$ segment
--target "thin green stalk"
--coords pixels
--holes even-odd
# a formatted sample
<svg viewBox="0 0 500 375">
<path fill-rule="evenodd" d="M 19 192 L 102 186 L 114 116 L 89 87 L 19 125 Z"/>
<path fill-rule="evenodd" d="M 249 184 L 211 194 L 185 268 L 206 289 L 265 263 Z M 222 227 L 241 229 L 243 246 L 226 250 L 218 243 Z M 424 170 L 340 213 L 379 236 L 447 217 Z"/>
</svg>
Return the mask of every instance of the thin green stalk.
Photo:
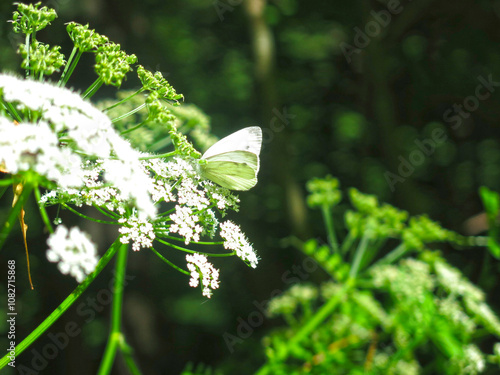
<svg viewBox="0 0 500 375">
<path fill-rule="evenodd" d="M 113 257 L 121 243 L 118 238 L 110 247 L 97 264 L 96 269 L 90 274 L 86 278 L 47 318 L 18 345 L 15 348 L 16 356 L 18 356 L 46 331 L 80 296 L 87 288 L 90 284 L 104 268 L 112 257 Z M 10 359 L 7 354 L 0 361 L 0 369 L 6 366 Z"/>
<path fill-rule="evenodd" d="M 176 151 L 172 151 L 172 152 L 156 155 L 155 155 L 140 157 L 139 160 L 148 160 L 153 159 L 170 157 L 175 155 L 179 153 Z"/>
<path fill-rule="evenodd" d="M 157 251 L 152 247 L 150 249 L 162 260 L 170 266 L 178 271 L 187 275 L 191 274 L 190 273 L 189 271 L 184 270 L 181 268 L 177 266 L 164 257 Z"/>
<path fill-rule="evenodd" d="M 115 281 L 113 293 L 113 299 L 111 315 L 111 329 L 104 355 L 98 373 L 100 375 L 110 374 L 119 342 L 123 339 L 121 331 L 122 306 L 123 302 L 123 296 L 125 275 L 128 251 L 128 244 L 121 244 L 119 248 L 118 254 L 115 267 Z"/>
<path fill-rule="evenodd" d="M 191 242 L 192 244 L 209 245 L 223 245 L 224 243 L 224 241 L 212 242 L 199 241 L 195 242 Z M 184 240 L 185 239 L 172 236 L 166 235 L 161 235 L 165 238 L 166 238 L 182 242 L 184 242 Z"/>
<path fill-rule="evenodd" d="M 0 99 L 7 112 L 11 115 L 13 119 L 20 123 L 21 121 L 22 123 L 22 119 L 13 105 L 9 102 L 5 102 L 4 100 Z"/>
<path fill-rule="evenodd" d="M 14 178 L 8 178 L 10 179 L 6 179 L 0 180 L 0 186 L 4 188 L 6 191 L 8 188 L 8 187 L 12 186 L 12 185 L 14 182 L 15 181 Z M 2 193 L 3 194 L 5 191 Z"/>
<path fill-rule="evenodd" d="M 143 104 L 136 108 L 114 119 L 110 122 L 115 123 L 139 111 L 145 107 L 147 103 L 143 103 Z"/>
<path fill-rule="evenodd" d="M 344 284 L 340 290 L 326 302 L 302 328 L 289 340 L 287 342 L 286 346 L 276 353 L 276 357 L 274 359 L 277 361 L 285 361 L 289 354 L 303 339 L 307 337 L 326 319 L 327 319 L 339 304 L 352 286 L 352 281 Z M 264 375 L 270 373 L 271 369 L 265 365 L 256 372 L 256 375 Z"/>
<path fill-rule="evenodd" d="M 143 126 L 144 126 L 145 122 L 144 121 L 130 128 L 120 132 L 120 135 L 124 135 L 133 131 L 134 131 L 139 128 Z"/>
<path fill-rule="evenodd" d="M 103 108 L 103 112 L 106 112 L 129 100 L 135 96 L 145 91 L 146 90 L 142 87 L 134 93 L 116 103 L 104 109 Z"/>
<path fill-rule="evenodd" d="M 104 208 L 104 209 L 95 204 L 93 204 L 93 207 L 99 211 L 103 215 L 112 219 L 116 219 L 116 220 L 120 217 L 114 213 L 110 212 L 108 209 Z"/>
<path fill-rule="evenodd" d="M 41 196 L 40 191 L 38 186 L 36 186 L 34 190 L 34 192 L 39 210 L 43 221 L 46 227 L 49 231 L 50 233 L 54 233 L 54 231 L 47 213 L 44 206 L 40 202 Z"/>
<path fill-rule="evenodd" d="M 340 252 L 343 254 L 347 253 L 347 252 L 352 246 L 356 240 L 356 237 L 353 236 L 351 230 L 344 239 L 344 240 L 341 246 Z"/>
<path fill-rule="evenodd" d="M 336 253 L 338 253 L 339 249 L 338 250 L 338 245 L 335 233 L 334 228 L 333 220 L 330 208 L 328 205 L 322 205 L 322 211 L 325 224 L 327 232 L 328 240 L 329 244 L 331 248 Z"/>
<path fill-rule="evenodd" d="M 10 184 L 6 184 L 4 185 L 0 183 L 0 199 L 1 199 L 9 187 L 12 183 L 13 179 L 8 179 L 10 180 L 6 180 L 11 183 Z M 1 180 L 0 180 L 1 183 L 3 181 Z"/>
<path fill-rule="evenodd" d="M 359 270 L 360 265 L 367 248 L 369 240 L 369 238 L 365 233 L 362 238 L 360 243 L 357 248 L 356 251 L 351 269 L 349 274 L 350 278 L 354 279 L 356 276 Z"/>
<path fill-rule="evenodd" d="M 223 254 L 217 253 L 206 253 L 189 249 L 174 245 L 166 241 L 164 241 L 158 238 L 156 238 L 157 241 L 167 246 L 174 248 L 174 249 L 189 253 L 198 253 L 210 256 L 221 257 L 233 256 L 235 253 L 234 251 L 230 253 L 221 253 Z M 194 242 L 192 243 L 196 243 L 198 242 Z"/>
<path fill-rule="evenodd" d="M 85 98 L 89 98 L 90 99 L 97 91 L 102 85 L 104 83 L 102 79 L 99 76 L 87 89 L 83 94 L 82 96 L 85 100 Z"/>
<path fill-rule="evenodd" d="M 393 263 L 404 255 L 408 250 L 404 243 L 402 243 L 399 245 L 393 250 L 375 263 L 374 266 L 384 265 L 387 264 L 391 264 Z"/>
<path fill-rule="evenodd" d="M 83 52 L 79 50 L 76 46 L 74 46 L 66 65 L 64 70 L 58 83 L 58 87 L 64 86 L 67 82 L 72 74 Z M 78 51 L 76 58 L 75 59 L 75 55 L 77 52 Z"/>
<path fill-rule="evenodd" d="M 132 356 L 133 351 L 131 347 L 124 341 L 126 340 L 122 340 L 120 343 L 120 349 L 124 358 L 126 364 L 132 375 L 141 375 L 141 371 L 139 369 Z"/>
<path fill-rule="evenodd" d="M 32 191 L 34 186 L 32 184 L 26 183 L 23 187 L 21 194 L 18 198 L 16 204 L 11 208 L 6 220 L 3 224 L 0 230 L 0 249 L 2 248 L 9 234 L 18 218 L 19 213 L 20 213 L 22 208 L 25 204 Z"/>
<path fill-rule="evenodd" d="M 67 205 L 63 203 L 62 202 L 62 206 L 75 214 L 85 219 L 99 223 L 104 224 L 116 225 L 119 223 L 115 222 L 106 221 L 102 220 L 93 218 L 83 214 L 79 212 Z"/>
</svg>

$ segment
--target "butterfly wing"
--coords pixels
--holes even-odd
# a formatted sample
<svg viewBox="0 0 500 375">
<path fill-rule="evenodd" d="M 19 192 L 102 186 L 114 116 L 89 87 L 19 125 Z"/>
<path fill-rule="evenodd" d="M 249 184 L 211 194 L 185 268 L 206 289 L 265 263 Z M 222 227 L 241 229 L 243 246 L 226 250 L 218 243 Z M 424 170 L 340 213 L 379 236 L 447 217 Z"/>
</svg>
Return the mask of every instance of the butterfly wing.
<svg viewBox="0 0 500 375">
<path fill-rule="evenodd" d="M 249 190 L 257 184 L 257 176 L 254 168 L 247 164 L 233 161 L 221 160 L 207 160 L 209 161 L 205 164 L 200 165 L 200 171 L 202 176 L 212 181 L 221 186 L 231 190 Z M 249 153 L 250 154 L 256 156 L 256 155 Z"/>
<path fill-rule="evenodd" d="M 234 151 L 230 152 L 227 152 L 215 155 L 205 159 L 209 165 L 215 162 L 231 162 L 248 165 L 253 171 L 255 175 L 257 174 L 260 166 L 259 157 L 258 155 L 251 152 L 245 151 Z"/>
<path fill-rule="evenodd" d="M 256 126 L 253 126 L 242 129 L 227 136 L 214 144 L 205 152 L 202 158 L 205 159 L 224 153 L 235 151 L 246 151 L 258 155 L 260 154 L 262 139 L 262 131 L 260 127 Z"/>
</svg>

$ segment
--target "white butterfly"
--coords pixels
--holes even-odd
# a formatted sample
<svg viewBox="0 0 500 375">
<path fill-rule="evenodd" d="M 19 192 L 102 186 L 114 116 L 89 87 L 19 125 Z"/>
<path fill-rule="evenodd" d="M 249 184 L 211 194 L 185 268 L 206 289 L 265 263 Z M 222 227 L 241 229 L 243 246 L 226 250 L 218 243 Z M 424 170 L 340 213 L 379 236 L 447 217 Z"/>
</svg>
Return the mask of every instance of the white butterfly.
<svg viewBox="0 0 500 375">
<path fill-rule="evenodd" d="M 210 147 L 204 154 L 201 159 L 205 161 L 200 164 L 200 174 L 204 177 L 228 189 L 241 191 L 248 190 L 257 184 L 257 175 L 260 164 L 259 157 L 262 141 L 262 131 L 260 127 L 256 126 L 251 126 L 240 130 L 222 139 Z"/>
</svg>

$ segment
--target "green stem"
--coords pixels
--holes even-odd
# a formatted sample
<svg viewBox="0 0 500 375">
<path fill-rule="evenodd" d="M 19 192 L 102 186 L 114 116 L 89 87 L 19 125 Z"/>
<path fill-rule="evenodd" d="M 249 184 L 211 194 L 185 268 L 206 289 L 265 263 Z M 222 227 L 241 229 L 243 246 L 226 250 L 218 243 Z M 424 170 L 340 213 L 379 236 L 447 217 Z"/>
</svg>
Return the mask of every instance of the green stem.
<svg viewBox="0 0 500 375">
<path fill-rule="evenodd" d="M 199 241 L 195 242 L 191 242 L 192 244 L 209 245 L 223 245 L 224 243 L 224 241 L 212 242 Z M 172 236 L 162 234 L 163 237 L 166 238 L 181 242 L 184 242 L 184 240 L 185 239 Z"/>
<path fill-rule="evenodd" d="M 70 56 L 64 70 L 58 83 L 58 86 L 65 86 L 65 85 L 69 79 L 73 72 L 83 52 L 79 50 L 76 46 L 74 46 Z M 75 59 L 75 55 L 77 52 L 78 51 L 76 58 Z"/>
<path fill-rule="evenodd" d="M 96 219 L 85 215 L 75 210 L 69 206 L 63 203 L 61 205 L 65 208 L 77 215 L 85 219 L 96 222 L 102 224 L 106 224 L 115 225 L 119 224 L 117 222 L 113 222 Z"/>
<path fill-rule="evenodd" d="M 18 345 L 16 347 L 15 351 L 17 356 L 21 354 L 26 349 L 52 325 L 78 298 L 87 288 L 96 277 L 104 268 L 112 257 L 113 257 L 121 243 L 118 238 L 110 247 L 98 263 L 95 270 L 90 274 L 87 277 L 44 321 L 27 337 Z M 6 354 L 0 361 L 0 369 L 6 366 L 10 359 Z"/>
<path fill-rule="evenodd" d="M 144 88 L 140 88 L 139 90 L 125 98 L 114 104 L 104 109 L 103 108 L 103 112 L 106 112 L 129 100 L 135 96 L 145 91 L 145 89 Z"/>
<path fill-rule="evenodd" d="M 354 243 L 356 239 L 354 235 L 353 237 L 351 230 L 346 237 L 345 237 L 340 250 L 342 254 L 344 254 L 351 248 Z"/>
<path fill-rule="evenodd" d="M 120 135 L 123 135 L 131 132 L 136 130 L 137 129 L 143 127 L 145 123 L 144 121 L 132 127 L 127 129 L 120 132 Z"/>
<path fill-rule="evenodd" d="M 141 373 L 139 369 L 132 356 L 133 351 L 131 347 L 124 341 L 126 340 L 122 340 L 120 343 L 120 349 L 124 358 L 126 364 L 130 371 L 132 375 L 140 375 Z"/>
<path fill-rule="evenodd" d="M 331 315 L 331 314 L 339 304 L 347 293 L 352 287 L 352 283 L 350 282 L 344 284 L 340 290 L 326 302 L 306 324 L 299 330 L 295 336 L 288 340 L 286 346 L 282 347 L 276 354 L 275 361 L 284 362 L 292 350 L 305 338 L 315 331 L 320 324 Z M 265 365 L 256 372 L 256 375 L 270 374 L 271 369 Z"/>
<path fill-rule="evenodd" d="M 93 204 L 93 207 L 103 214 L 103 215 L 112 219 L 118 220 L 119 216 L 114 213 L 109 211 L 109 210 L 104 207 L 105 208 L 102 208 L 95 204 Z"/>
<path fill-rule="evenodd" d="M 102 85 L 104 83 L 102 79 L 99 76 L 89 87 L 84 93 L 82 96 L 85 100 L 85 98 L 89 98 L 90 99 L 97 91 Z"/>
<path fill-rule="evenodd" d="M 38 186 L 36 186 L 34 190 L 34 192 L 39 210 L 43 221 L 46 227 L 49 231 L 50 233 L 54 233 L 54 231 L 47 213 L 44 206 L 40 202 L 41 196 L 40 191 Z"/>
<path fill-rule="evenodd" d="M 15 108 L 10 102 L 6 102 L 2 99 L 0 99 L 7 112 L 7 113 L 11 115 L 13 119 L 20 123 L 23 121 Z"/>
<path fill-rule="evenodd" d="M 143 104 L 136 108 L 114 119 L 110 122 L 115 123 L 131 115 L 132 115 L 137 112 L 144 108 L 146 105 L 144 102 Z"/>
<path fill-rule="evenodd" d="M 118 254 L 115 267 L 115 281 L 113 293 L 113 299 L 111 315 L 111 329 L 104 355 L 98 373 L 100 375 L 110 374 L 119 343 L 123 340 L 123 336 L 121 332 L 121 325 L 122 309 L 125 274 L 127 261 L 128 248 L 128 244 L 121 244 L 119 248 Z"/>
<path fill-rule="evenodd" d="M 8 187 L 12 186 L 12 185 L 14 182 L 15 181 L 14 178 L 8 178 L 10 179 L 6 179 L 0 180 L 0 186 L 4 188 L 6 191 L 8 188 Z"/>
<path fill-rule="evenodd" d="M 174 249 L 189 253 L 198 253 L 210 256 L 223 257 L 230 256 L 234 256 L 236 253 L 234 251 L 230 253 L 206 253 L 189 249 L 174 245 L 166 241 L 156 238 L 157 241 L 167 246 L 174 248 Z M 199 242 L 191 242 L 194 244 L 199 244 Z"/>
<path fill-rule="evenodd" d="M 21 210 L 25 204 L 34 186 L 28 183 L 25 183 L 22 191 L 15 204 L 11 209 L 7 217 L 0 230 L 0 249 L 2 248 L 6 240 L 16 221 Z"/>
<path fill-rule="evenodd" d="M 363 257 L 366 251 L 369 240 L 369 238 L 365 233 L 362 238 L 360 243 L 357 248 L 356 251 L 351 269 L 349 274 L 350 278 L 354 279 L 356 276 L 359 270 L 360 265 Z"/>
<path fill-rule="evenodd" d="M 339 249 L 338 250 L 338 245 L 334 229 L 334 226 L 331 211 L 329 206 L 327 205 L 322 205 L 322 211 L 325 224 L 327 232 L 328 240 L 330 247 L 334 252 L 338 253 Z"/>
<path fill-rule="evenodd" d="M 404 243 L 402 243 L 399 245 L 393 250 L 381 259 L 374 264 L 374 266 L 384 265 L 387 264 L 391 264 L 393 263 L 404 255 L 408 250 Z"/>
<path fill-rule="evenodd" d="M 178 271 L 187 275 L 190 275 L 190 272 L 183 269 L 177 266 L 164 257 L 157 251 L 152 247 L 150 249 L 162 260 L 170 266 Z"/>
<path fill-rule="evenodd" d="M 171 152 L 157 155 L 155 155 L 140 157 L 139 160 L 148 160 L 153 159 L 170 157 L 175 155 L 179 153 L 176 151 Z"/>
</svg>

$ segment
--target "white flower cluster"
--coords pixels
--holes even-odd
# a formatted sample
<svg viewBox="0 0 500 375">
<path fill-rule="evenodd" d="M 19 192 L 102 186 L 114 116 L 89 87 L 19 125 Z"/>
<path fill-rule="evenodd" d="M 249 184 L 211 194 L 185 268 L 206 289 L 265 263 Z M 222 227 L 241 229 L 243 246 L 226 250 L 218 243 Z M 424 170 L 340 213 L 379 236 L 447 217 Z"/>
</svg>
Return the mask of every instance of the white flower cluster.
<svg viewBox="0 0 500 375">
<path fill-rule="evenodd" d="M 59 141 L 56 135 L 47 123 L 41 121 L 37 124 L 21 123 L 16 125 L 6 118 L 0 116 L 0 162 L 7 172 L 14 174 L 31 170 L 63 187 L 77 186 L 82 184 L 83 172 L 81 168 L 81 158 L 69 149 L 59 147 Z"/>
<path fill-rule="evenodd" d="M 192 208 L 185 206 L 176 205 L 174 213 L 170 215 L 170 219 L 174 222 L 170 225 L 169 230 L 172 233 L 177 233 L 181 236 L 185 238 L 185 244 L 188 245 L 191 241 L 198 242 L 200 239 L 200 234 L 203 230 L 203 227 L 197 223 L 199 219 L 198 215 L 194 214 Z"/>
<path fill-rule="evenodd" d="M 450 294 L 460 296 L 477 301 L 483 301 L 485 298 L 484 292 L 466 279 L 460 271 L 443 262 L 436 262 L 435 266 L 436 276 L 439 284 L 445 288 Z"/>
<path fill-rule="evenodd" d="M 258 261 L 256 253 L 252 246 L 248 241 L 245 236 L 241 231 L 240 227 L 234 223 L 230 221 L 225 222 L 220 224 L 220 236 L 225 239 L 224 243 L 224 247 L 235 251 L 237 256 L 244 261 L 249 263 L 252 268 L 256 268 Z"/>
<path fill-rule="evenodd" d="M 136 216 L 132 216 L 128 218 L 122 218 L 118 220 L 121 224 L 126 224 L 119 229 L 119 231 L 122 235 L 119 241 L 124 244 L 128 243 L 132 240 L 132 248 L 134 251 L 138 251 L 142 248 L 147 248 L 151 247 L 153 242 L 155 238 L 154 228 L 152 224 L 147 220 L 141 219 Z"/>
<path fill-rule="evenodd" d="M 5 117 L 0 117 L 0 161 L 10 173 L 32 170 L 52 181 L 56 182 L 62 193 L 70 187 L 79 188 L 86 186 L 86 181 L 81 155 L 85 155 L 103 160 L 101 165 L 104 182 L 110 184 L 119 191 L 124 199 L 135 203 L 140 215 L 152 217 L 156 214 L 156 209 L 150 197 L 148 188 L 151 184 L 149 176 L 139 161 L 140 154 L 136 151 L 115 131 L 109 118 L 78 94 L 66 89 L 47 83 L 42 83 L 27 79 L 20 79 L 10 75 L 0 74 L 0 92 L 4 101 L 11 104 L 20 111 L 30 110 L 36 123 L 23 122 L 17 126 Z"/>
<path fill-rule="evenodd" d="M 46 254 L 48 260 L 52 262 L 58 262 L 58 268 L 62 274 L 69 274 L 74 277 L 79 282 L 83 281 L 87 275 L 93 272 L 98 262 L 98 259 L 95 245 L 90 240 L 88 235 L 80 230 L 78 227 L 74 227 L 69 230 L 63 225 L 59 225 L 54 233 L 50 235 L 47 241 L 49 248 Z"/>
<path fill-rule="evenodd" d="M 191 278 L 189 284 L 192 287 L 197 287 L 200 283 L 200 274 L 201 276 L 201 284 L 203 288 L 203 295 L 210 298 L 212 294 L 212 290 L 219 288 L 219 270 L 215 268 L 212 264 L 208 262 L 206 256 L 196 253 L 191 255 L 186 255 L 187 266 L 191 274 Z"/>
<path fill-rule="evenodd" d="M 179 157 L 175 157 L 171 160 L 167 161 L 160 159 L 155 159 L 149 160 L 148 168 L 157 176 L 154 189 L 153 198 L 156 202 L 163 201 L 167 202 L 178 201 L 178 202 L 200 210 L 207 208 L 215 201 L 218 209 L 222 211 L 229 209 L 238 210 L 239 199 L 228 190 L 206 180 L 201 180 L 199 175 L 192 163 Z M 197 187 L 200 183 L 204 189 L 199 190 Z M 176 196 L 173 191 L 174 187 L 178 191 Z"/>
<path fill-rule="evenodd" d="M 464 356 L 462 357 L 452 358 L 451 363 L 451 368 L 453 373 L 462 374 L 469 374 L 473 375 L 482 373 L 486 367 L 486 363 L 484 355 L 476 345 L 471 344 L 466 346 L 464 352 Z"/>
</svg>

